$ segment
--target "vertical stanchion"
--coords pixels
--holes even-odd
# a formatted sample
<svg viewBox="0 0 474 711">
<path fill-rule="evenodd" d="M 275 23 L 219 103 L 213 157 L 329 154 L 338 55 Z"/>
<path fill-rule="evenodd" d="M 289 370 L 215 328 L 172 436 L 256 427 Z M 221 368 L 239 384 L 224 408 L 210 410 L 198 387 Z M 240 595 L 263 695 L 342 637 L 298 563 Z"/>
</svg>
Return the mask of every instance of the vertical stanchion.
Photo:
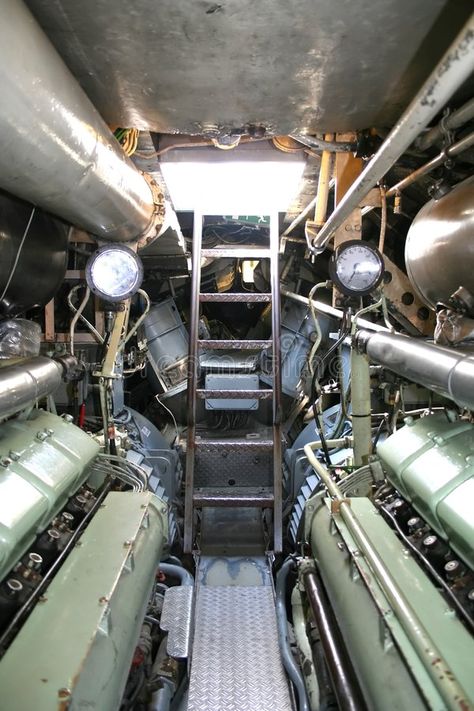
<svg viewBox="0 0 474 711">
<path fill-rule="evenodd" d="M 194 537 L 193 527 L 194 515 L 193 497 L 194 493 L 195 436 L 196 426 L 196 407 L 199 363 L 198 340 L 200 302 L 199 297 L 201 277 L 201 256 L 203 221 L 203 215 L 195 211 L 194 218 L 192 253 L 191 293 L 191 302 L 189 332 L 187 403 L 187 439 L 185 485 L 184 539 L 184 553 L 191 553 L 193 549 Z"/>
</svg>

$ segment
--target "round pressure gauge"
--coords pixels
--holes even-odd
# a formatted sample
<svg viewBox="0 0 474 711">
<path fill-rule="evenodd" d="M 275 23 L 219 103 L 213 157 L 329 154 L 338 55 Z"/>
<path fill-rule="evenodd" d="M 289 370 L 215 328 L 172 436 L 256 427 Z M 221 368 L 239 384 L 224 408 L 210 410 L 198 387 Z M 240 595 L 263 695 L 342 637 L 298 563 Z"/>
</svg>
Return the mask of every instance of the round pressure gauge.
<svg viewBox="0 0 474 711">
<path fill-rule="evenodd" d="M 350 296 L 362 296 L 371 293 L 381 282 L 384 270 L 383 258 L 378 249 L 367 243 L 360 240 L 351 240 L 344 243 L 336 249 L 332 256 L 329 266 L 330 275 L 337 288 L 344 294 Z"/>
</svg>

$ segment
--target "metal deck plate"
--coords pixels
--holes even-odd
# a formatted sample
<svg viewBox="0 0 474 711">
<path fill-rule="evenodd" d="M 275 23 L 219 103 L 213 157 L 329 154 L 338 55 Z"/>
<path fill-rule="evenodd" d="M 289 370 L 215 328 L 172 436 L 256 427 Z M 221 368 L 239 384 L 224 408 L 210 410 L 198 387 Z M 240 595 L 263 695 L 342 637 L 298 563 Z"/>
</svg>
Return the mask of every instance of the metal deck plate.
<svg viewBox="0 0 474 711">
<path fill-rule="evenodd" d="M 209 587 L 201 586 L 198 591 L 188 706 L 186 711 L 292 711 L 288 687 L 281 661 L 278 643 L 275 608 L 272 588 L 268 586 L 250 587 Z"/>
<path fill-rule="evenodd" d="M 190 586 L 169 587 L 165 594 L 160 624 L 161 629 L 168 631 L 167 646 L 167 651 L 170 656 L 174 658 L 185 658 L 189 656 L 191 632 L 193 597 L 194 588 Z"/>
</svg>

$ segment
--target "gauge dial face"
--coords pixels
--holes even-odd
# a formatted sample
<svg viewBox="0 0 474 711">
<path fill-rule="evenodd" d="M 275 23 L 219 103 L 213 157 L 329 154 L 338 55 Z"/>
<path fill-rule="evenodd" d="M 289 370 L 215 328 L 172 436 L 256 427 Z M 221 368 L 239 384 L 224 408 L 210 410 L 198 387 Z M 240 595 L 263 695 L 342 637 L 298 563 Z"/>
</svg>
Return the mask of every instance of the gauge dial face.
<svg viewBox="0 0 474 711">
<path fill-rule="evenodd" d="M 383 274 L 384 266 L 382 256 L 376 248 L 358 240 L 343 243 L 334 255 L 332 267 L 332 278 L 343 293 L 356 296 L 367 294 L 376 288 L 380 282 Z"/>
</svg>

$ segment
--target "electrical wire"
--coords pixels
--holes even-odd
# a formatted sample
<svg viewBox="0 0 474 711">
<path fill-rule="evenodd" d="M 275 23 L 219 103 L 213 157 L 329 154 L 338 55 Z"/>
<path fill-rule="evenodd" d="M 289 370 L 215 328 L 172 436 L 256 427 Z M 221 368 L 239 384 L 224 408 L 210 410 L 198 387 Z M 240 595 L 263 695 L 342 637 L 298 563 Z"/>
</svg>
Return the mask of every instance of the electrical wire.
<svg viewBox="0 0 474 711">
<path fill-rule="evenodd" d="M 17 253 L 10 272 L 6 285 L 0 298 L 0 302 L 2 302 L 7 292 L 12 280 L 17 267 L 24 244 L 26 238 L 28 233 L 36 210 L 36 206 L 33 206 L 32 211 L 29 218 L 18 248 Z"/>
<path fill-rule="evenodd" d="M 175 431 L 175 440 L 176 442 L 179 437 L 179 431 L 176 419 L 172 411 L 159 399 L 159 395 L 155 395 L 155 399 L 157 403 L 167 411 L 171 417 L 174 425 Z"/>
<path fill-rule="evenodd" d="M 75 329 L 77 322 L 81 316 L 83 311 L 87 304 L 89 300 L 90 296 L 90 290 L 87 285 L 83 299 L 76 311 L 71 321 L 70 328 L 70 351 L 73 356 L 74 354 L 74 335 Z"/>
<path fill-rule="evenodd" d="M 322 340 L 322 334 L 315 308 L 314 307 L 313 298 L 317 290 L 321 288 L 329 288 L 331 283 L 328 279 L 327 281 L 318 283 L 311 289 L 308 296 L 310 312 L 315 326 L 316 334 L 316 338 L 309 354 L 308 359 L 308 365 L 311 376 L 314 374 L 314 369 L 313 362 L 316 352 L 320 345 Z"/>
</svg>

